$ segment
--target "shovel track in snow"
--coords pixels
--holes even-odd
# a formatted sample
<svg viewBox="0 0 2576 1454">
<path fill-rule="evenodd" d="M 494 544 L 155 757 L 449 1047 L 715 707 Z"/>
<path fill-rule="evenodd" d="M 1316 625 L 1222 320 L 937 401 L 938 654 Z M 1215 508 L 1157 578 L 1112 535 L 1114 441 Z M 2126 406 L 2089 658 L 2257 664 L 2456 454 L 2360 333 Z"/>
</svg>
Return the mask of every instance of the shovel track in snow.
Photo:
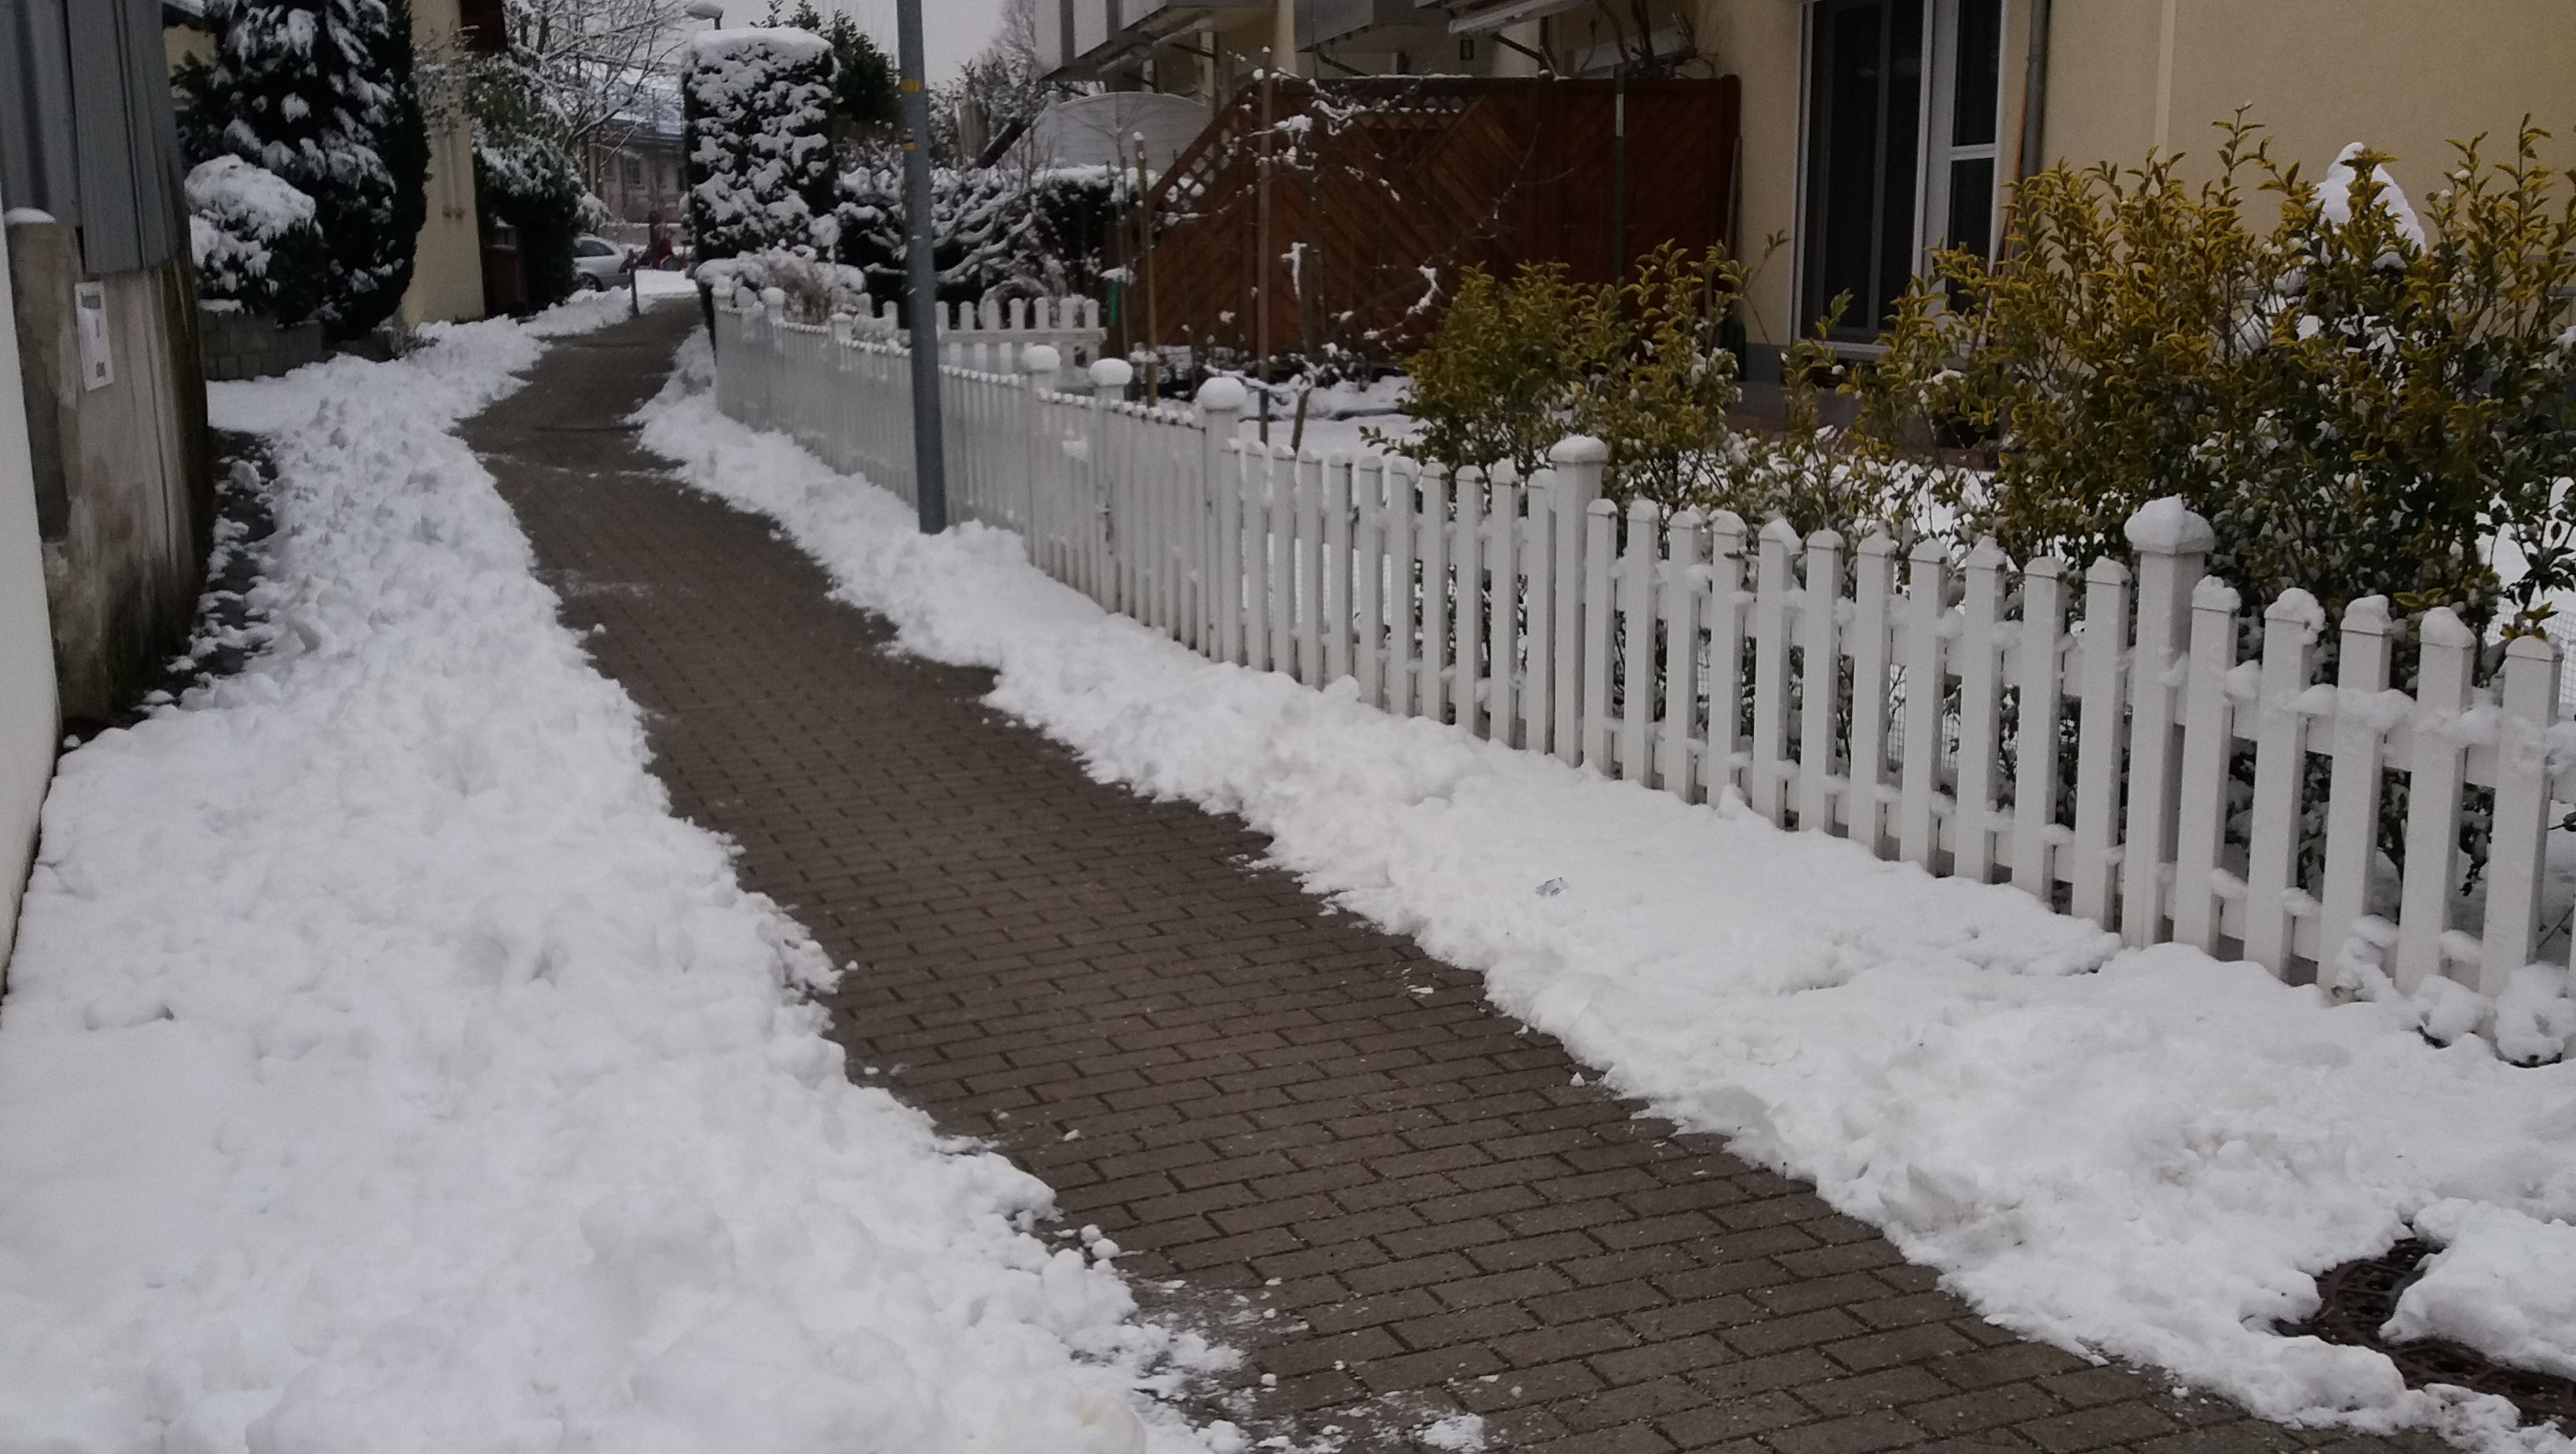
<svg viewBox="0 0 2576 1454">
<path fill-rule="evenodd" d="M 657 767 L 681 812 L 738 842 L 743 880 L 784 904 L 849 973 L 829 999 L 852 1075 L 886 1085 L 951 1132 L 987 1140 L 1054 1186 L 1066 1229 L 1092 1224 L 1115 1242 L 1150 1315 L 1208 1321 L 1248 1358 L 1196 1411 L 1348 1454 L 1405 1449 L 1443 1415 L 1480 1414 L 1488 1450 L 1854 1454 L 1934 1448 L 1966 1454 L 2238 1454 L 2439 1449 L 2439 1442 L 2271 1427 L 2215 1400 L 2172 1396 L 2168 1379 L 2088 1362 L 1990 1325 L 1809 1187 L 1735 1160 L 1715 1137 L 1679 1133 L 1604 1088 L 1593 1070 L 1483 1001 L 1481 980 L 1322 902 L 1263 861 L 1268 843 L 1240 822 L 1092 781 L 1071 752 L 982 705 L 992 675 L 894 654 L 885 622 L 830 600 L 831 581 L 769 523 L 687 490 L 631 442 L 591 426 L 623 418 L 656 389 L 696 310 L 670 307 L 550 352 L 528 387 L 468 428 L 564 594 L 563 614 L 649 714 Z"/>
</svg>

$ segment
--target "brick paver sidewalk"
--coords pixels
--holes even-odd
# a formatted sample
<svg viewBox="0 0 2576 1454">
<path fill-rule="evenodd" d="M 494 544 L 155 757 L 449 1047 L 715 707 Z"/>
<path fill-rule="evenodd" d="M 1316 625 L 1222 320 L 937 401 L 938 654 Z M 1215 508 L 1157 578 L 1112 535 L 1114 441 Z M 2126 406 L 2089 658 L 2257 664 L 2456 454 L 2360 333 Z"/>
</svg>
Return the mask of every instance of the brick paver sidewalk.
<svg viewBox="0 0 2576 1454">
<path fill-rule="evenodd" d="M 986 1138 L 1055 1186 L 1067 1226 L 1097 1223 L 1158 1313 L 1201 1318 L 1250 1357 L 1209 1399 L 1256 1435 L 1340 1432 L 1350 1451 L 1409 1448 L 1407 1432 L 1456 1410 L 1483 1414 L 1490 1448 L 1832 1454 L 1927 1446 L 1997 1450 L 2396 1448 L 2261 1425 L 2222 1403 L 2164 1396 L 2155 1380 L 2022 1341 L 1974 1316 L 1863 1224 L 1830 1211 L 1806 1186 L 1757 1169 L 1599 1089 L 1557 1044 L 1485 1006 L 1477 979 L 1320 902 L 1260 863 L 1266 843 L 1239 823 L 1092 782 L 1067 752 L 979 704 L 988 675 L 889 655 L 884 623 L 826 600 L 826 577 L 764 522 L 678 488 L 616 425 L 659 381 L 695 310 L 678 307 L 554 349 L 527 388 L 471 425 L 577 627 L 597 627 L 595 657 L 650 712 L 656 760 L 681 812 L 738 840 L 744 879 L 784 903 L 851 973 L 832 1003 L 854 1076 L 878 1079 L 952 1131 Z"/>
</svg>

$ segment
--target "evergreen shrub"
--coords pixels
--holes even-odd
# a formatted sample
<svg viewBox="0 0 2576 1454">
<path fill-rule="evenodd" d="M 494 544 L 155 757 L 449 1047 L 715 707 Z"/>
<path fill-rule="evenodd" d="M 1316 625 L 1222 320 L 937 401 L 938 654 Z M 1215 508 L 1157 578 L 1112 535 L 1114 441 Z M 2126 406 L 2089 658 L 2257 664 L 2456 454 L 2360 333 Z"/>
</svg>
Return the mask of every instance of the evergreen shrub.
<svg viewBox="0 0 2576 1454">
<path fill-rule="evenodd" d="M 313 313 L 335 340 L 359 336 L 394 314 L 411 279 L 417 235 L 426 215 L 427 132 L 414 86 L 409 0 L 207 0 L 203 19 L 215 42 L 213 62 L 184 65 L 175 79 L 182 99 L 182 144 L 192 164 L 231 154 L 265 169 L 311 198 L 327 255 Z"/>
<path fill-rule="evenodd" d="M 682 78 L 690 222 L 701 259 L 780 249 L 831 251 L 839 230 L 832 215 L 835 166 L 828 124 L 834 103 L 835 56 L 829 39 L 799 28 L 707 31 L 694 39 Z"/>
</svg>

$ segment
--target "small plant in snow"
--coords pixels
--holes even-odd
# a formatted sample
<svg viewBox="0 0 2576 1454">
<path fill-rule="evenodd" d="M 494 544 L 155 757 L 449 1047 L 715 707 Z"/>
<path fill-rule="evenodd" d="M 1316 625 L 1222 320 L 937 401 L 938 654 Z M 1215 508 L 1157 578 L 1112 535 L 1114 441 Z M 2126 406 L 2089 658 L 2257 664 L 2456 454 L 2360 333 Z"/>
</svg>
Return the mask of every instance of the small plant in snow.
<svg viewBox="0 0 2576 1454">
<path fill-rule="evenodd" d="M 241 307 L 286 326 L 304 322 L 314 308 L 328 262 L 312 198 L 269 171 L 229 154 L 198 164 L 184 180 L 200 298 Z"/>
</svg>

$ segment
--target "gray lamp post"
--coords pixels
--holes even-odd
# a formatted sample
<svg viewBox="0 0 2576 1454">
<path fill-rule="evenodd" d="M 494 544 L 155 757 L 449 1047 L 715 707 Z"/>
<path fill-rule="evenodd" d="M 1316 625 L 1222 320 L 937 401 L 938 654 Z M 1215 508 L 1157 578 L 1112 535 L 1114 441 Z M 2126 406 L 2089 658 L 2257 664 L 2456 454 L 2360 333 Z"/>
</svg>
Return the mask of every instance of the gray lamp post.
<svg viewBox="0 0 2576 1454">
<path fill-rule="evenodd" d="M 906 243 L 915 447 L 915 476 L 919 527 L 923 533 L 937 534 L 947 526 L 937 332 L 929 99 L 924 86 L 926 62 L 921 0 L 897 0 L 901 119 L 905 132 Z"/>
</svg>

